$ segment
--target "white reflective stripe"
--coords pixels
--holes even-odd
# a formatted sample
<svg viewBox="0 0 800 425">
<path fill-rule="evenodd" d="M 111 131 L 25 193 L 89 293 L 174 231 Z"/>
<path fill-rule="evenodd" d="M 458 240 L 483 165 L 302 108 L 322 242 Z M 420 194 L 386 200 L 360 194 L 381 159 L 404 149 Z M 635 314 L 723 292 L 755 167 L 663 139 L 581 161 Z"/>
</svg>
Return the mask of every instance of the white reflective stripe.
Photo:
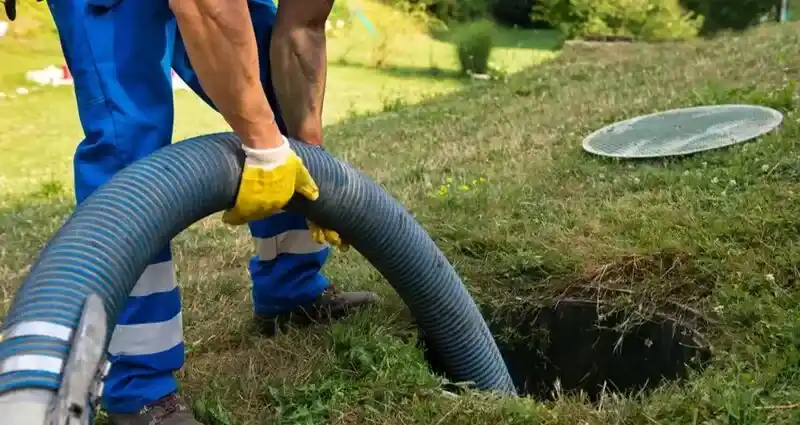
<svg viewBox="0 0 800 425">
<path fill-rule="evenodd" d="M 183 332 L 182 313 L 178 313 L 175 317 L 167 321 L 132 325 L 116 325 L 108 349 L 110 355 L 125 355 L 129 356 L 154 354 L 169 350 L 183 341 Z"/>
<path fill-rule="evenodd" d="M 0 341 L 17 337 L 28 336 L 41 336 L 50 337 L 66 341 L 70 341 L 72 333 L 72 329 L 65 326 L 42 321 L 25 321 L 13 325 L 4 331 L 0 337 Z"/>
<path fill-rule="evenodd" d="M 167 292 L 173 290 L 177 285 L 177 279 L 173 261 L 167 261 L 165 262 L 149 265 L 143 272 L 130 294 L 132 296 L 136 296 L 140 297 L 150 295 L 156 293 Z"/>
<path fill-rule="evenodd" d="M 6 358 L 0 365 L 0 373 L 6 373 L 22 371 L 37 371 L 48 372 L 56 374 L 61 374 L 63 363 L 62 359 L 54 357 L 42 355 L 33 355 L 27 354 L 13 356 Z"/>
<path fill-rule="evenodd" d="M 283 253 L 298 254 L 310 254 L 318 252 L 328 246 L 327 244 L 320 244 L 313 240 L 310 230 L 290 230 L 276 236 L 268 238 L 255 238 L 256 248 L 260 260 L 265 261 L 274 260 L 278 255 Z"/>
</svg>

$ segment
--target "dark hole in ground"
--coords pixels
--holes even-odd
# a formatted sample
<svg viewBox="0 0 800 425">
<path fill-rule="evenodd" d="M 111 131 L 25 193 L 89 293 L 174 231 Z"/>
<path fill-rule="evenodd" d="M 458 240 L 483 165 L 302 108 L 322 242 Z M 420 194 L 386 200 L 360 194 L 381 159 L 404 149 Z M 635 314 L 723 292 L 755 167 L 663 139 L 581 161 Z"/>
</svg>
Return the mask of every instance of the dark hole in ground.
<svg viewBox="0 0 800 425">
<path fill-rule="evenodd" d="M 624 324 L 632 315 L 626 311 L 607 312 L 601 317 L 601 306 L 596 301 L 578 300 L 564 300 L 552 306 L 524 314 L 500 310 L 484 313 L 520 395 L 528 395 L 540 400 L 552 400 L 557 396 L 555 384 L 559 380 L 560 392 L 567 394 L 583 390 L 592 402 L 598 401 L 603 392 L 615 392 L 629 395 L 650 390 L 668 380 L 679 380 L 685 378 L 691 368 L 702 368 L 711 357 L 711 352 L 701 335 L 686 324 L 659 314 L 649 320 Z M 444 375 L 441 363 L 434 351 L 424 347 L 424 336 L 421 336 L 426 359 L 434 373 Z"/>
</svg>

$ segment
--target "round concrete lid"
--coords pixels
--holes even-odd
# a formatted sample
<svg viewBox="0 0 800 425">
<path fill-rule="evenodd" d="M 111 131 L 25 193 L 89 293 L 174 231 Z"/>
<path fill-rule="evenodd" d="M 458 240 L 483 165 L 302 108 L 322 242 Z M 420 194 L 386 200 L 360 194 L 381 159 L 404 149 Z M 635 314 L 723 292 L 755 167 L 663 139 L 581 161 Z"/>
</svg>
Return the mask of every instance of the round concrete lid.
<svg viewBox="0 0 800 425">
<path fill-rule="evenodd" d="M 583 148 L 588 152 L 603 156 L 622 158 L 650 158 L 690 154 L 723 147 L 753 139 L 774 129 L 782 122 L 783 116 L 780 112 L 763 106 L 730 104 L 675 109 L 641 116 L 618 122 L 595 131 L 584 139 Z"/>
</svg>

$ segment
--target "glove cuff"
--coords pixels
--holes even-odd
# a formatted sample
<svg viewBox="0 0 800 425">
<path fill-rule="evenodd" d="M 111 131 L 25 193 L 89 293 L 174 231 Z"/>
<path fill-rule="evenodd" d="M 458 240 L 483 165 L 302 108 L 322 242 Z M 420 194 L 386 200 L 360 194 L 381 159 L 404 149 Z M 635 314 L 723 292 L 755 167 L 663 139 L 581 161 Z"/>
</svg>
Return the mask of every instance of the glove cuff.
<svg viewBox="0 0 800 425">
<path fill-rule="evenodd" d="M 285 163 L 293 151 L 292 150 L 287 138 L 282 135 L 283 143 L 279 146 L 274 148 L 264 149 L 256 149 L 250 148 L 244 145 L 241 146 L 246 155 L 246 164 L 268 170 L 273 169 Z"/>
</svg>

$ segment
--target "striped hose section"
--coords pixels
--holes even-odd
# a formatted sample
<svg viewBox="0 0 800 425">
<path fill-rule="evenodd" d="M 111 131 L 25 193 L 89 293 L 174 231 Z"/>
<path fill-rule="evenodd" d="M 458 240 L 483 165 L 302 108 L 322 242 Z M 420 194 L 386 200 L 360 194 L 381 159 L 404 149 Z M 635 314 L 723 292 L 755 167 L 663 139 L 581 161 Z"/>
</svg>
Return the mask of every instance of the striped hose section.
<svg viewBox="0 0 800 425">
<path fill-rule="evenodd" d="M 230 207 L 235 197 L 243 161 L 236 136 L 228 132 L 197 137 L 166 147 L 122 170 L 80 205 L 45 247 L 16 294 L 2 328 L 4 337 L 0 345 L 0 393 L 21 388 L 59 389 L 60 365 L 67 357 L 67 341 L 62 332 L 51 332 L 39 325 L 39 334 L 18 331 L 34 322 L 61 329 L 77 327 L 83 301 L 91 291 L 102 298 L 110 319 L 107 343 L 128 295 L 149 262 L 169 240 L 198 220 Z M 441 356 L 448 378 L 458 381 L 474 381 L 476 388 L 514 394 L 515 389 L 496 344 L 473 300 L 451 265 L 426 233 L 406 210 L 366 176 L 319 148 L 291 140 L 293 148 L 304 161 L 320 188 L 320 198 L 313 202 L 297 196 L 285 209 L 301 213 L 322 226 L 334 229 L 379 270 L 406 303 L 429 344 Z"/>
</svg>

